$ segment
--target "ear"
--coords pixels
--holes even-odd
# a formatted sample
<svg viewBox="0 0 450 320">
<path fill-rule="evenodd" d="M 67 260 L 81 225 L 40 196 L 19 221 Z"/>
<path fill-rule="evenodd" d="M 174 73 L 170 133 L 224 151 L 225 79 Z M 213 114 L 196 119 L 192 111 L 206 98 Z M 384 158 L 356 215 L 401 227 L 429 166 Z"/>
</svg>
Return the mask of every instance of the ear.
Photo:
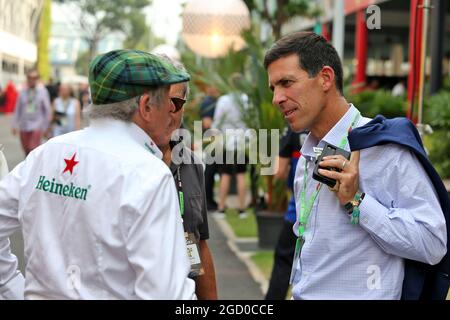
<svg viewBox="0 0 450 320">
<path fill-rule="evenodd" d="M 143 94 L 140 99 L 139 102 L 138 112 L 142 118 L 143 119 L 147 121 L 151 118 L 151 111 L 152 109 L 149 104 L 150 98 L 148 94 Z"/>
<path fill-rule="evenodd" d="M 320 72 L 320 81 L 322 88 L 324 92 L 329 92 L 334 86 L 335 88 L 335 75 L 334 71 L 331 67 L 327 66 L 324 66 Z"/>
</svg>

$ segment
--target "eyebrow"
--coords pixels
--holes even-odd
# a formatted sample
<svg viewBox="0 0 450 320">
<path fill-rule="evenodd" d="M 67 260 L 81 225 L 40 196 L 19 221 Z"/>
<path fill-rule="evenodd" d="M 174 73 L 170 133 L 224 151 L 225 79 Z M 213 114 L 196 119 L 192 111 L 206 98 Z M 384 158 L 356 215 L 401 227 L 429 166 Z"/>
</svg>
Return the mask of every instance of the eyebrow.
<svg viewBox="0 0 450 320">
<path fill-rule="evenodd" d="M 289 75 L 286 75 L 275 82 L 275 85 L 279 85 L 281 82 L 286 81 L 293 81 L 297 80 L 297 78 L 293 76 Z M 269 85 L 269 89 L 272 91 L 274 91 L 274 85 L 270 84 L 272 85 Z"/>
</svg>

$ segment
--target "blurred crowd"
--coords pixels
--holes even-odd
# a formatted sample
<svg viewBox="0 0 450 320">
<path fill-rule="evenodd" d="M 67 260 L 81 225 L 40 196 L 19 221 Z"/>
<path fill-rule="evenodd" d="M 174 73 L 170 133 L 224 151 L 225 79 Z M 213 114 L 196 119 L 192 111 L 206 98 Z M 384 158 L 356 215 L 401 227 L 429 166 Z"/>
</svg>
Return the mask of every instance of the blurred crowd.
<svg viewBox="0 0 450 320">
<path fill-rule="evenodd" d="M 27 72 L 27 78 L 26 83 L 17 85 L 10 81 L 7 84 L 4 89 L 0 87 L 0 113 L 13 113 L 12 132 L 15 135 L 20 135 L 21 144 L 26 155 L 42 143 L 43 140 L 73 131 L 81 128 L 82 120 L 82 111 L 90 102 L 89 87 L 87 83 L 76 84 L 64 83 L 59 82 L 55 83 L 51 79 L 46 83 L 40 79 L 40 76 L 37 70 L 33 69 Z"/>
</svg>

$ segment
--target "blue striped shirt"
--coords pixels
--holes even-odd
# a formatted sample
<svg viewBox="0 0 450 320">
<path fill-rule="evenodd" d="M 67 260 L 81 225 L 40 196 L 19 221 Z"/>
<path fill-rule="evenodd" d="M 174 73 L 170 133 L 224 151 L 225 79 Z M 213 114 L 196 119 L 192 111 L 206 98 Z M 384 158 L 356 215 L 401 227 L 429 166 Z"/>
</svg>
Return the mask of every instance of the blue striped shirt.
<svg viewBox="0 0 450 320">
<path fill-rule="evenodd" d="M 413 153 L 402 147 L 394 144 L 390 144 L 361 150 L 359 167 L 360 181 L 360 190 L 366 193 L 360 207 L 360 224 L 355 226 L 350 223 L 350 218 L 334 193 L 324 186 L 317 197 L 306 227 L 304 244 L 299 261 L 294 265 L 297 271 L 292 290 L 294 299 L 400 299 L 404 272 L 404 258 L 416 260 L 431 264 L 437 264 L 446 253 L 446 229 L 444 217 L 434 189 L 426 173 Z M 298 235 L 299 198 L 303 182 L 305 160 L 308 168 L 307 200 L 318 183 L 312 178 L 315 156 L 312 147 L 321 146 L 324 141 L 337 146 L 348 129 L 357 112 L 356 107 L 352 106 L 320 142 L 311 135 L 308 136 L 301 150 L 302 156 L 297 167 L 294 188 L 297 204 L 297 220 L 293 231 Z M 362 126 L 371 120 L 362 117 L 356 126 Z M 348 143 L 345 149 L 349 150 Z"/>
</svg>

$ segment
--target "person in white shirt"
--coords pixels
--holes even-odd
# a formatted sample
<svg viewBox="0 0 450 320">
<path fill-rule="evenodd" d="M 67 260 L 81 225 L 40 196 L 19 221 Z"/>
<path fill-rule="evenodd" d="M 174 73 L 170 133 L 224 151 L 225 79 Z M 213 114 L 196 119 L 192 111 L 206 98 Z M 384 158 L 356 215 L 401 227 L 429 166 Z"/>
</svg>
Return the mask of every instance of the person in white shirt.
<svg viewBox="0 0 450 320">
<path fill-rule="evenodd" d="M 98 56 L 91 62 L 89 74 L 92 102 L 89 112 L 91 123 L 86 129 L 55 137 L 35 150 L 0 182 L 0 299 L 195 299 L 195 282 L 188 278 L 189 266 L 176 190 L 171 172 L 161 160 L 162 154 L 156 145 L 170 138 L 170 113 L 175 107 L 169 97 L 170 84 L 189 81 L 190 76 L 152 54 L 135 50 L 116 50 Z M 23 232 L 26 262 L 25 279 L 17 269 L 17 258 L 11 254 L 8 237 L 20 227 Z"/>
<path fill-rule="evenodd" d="M 59 87 L 59 93 L 57 98 L 53 101 L 52 106 L 53 116 L 51 128 L 52 133 L 51 134 L 53 137 L 67 133 L 77 130 L 81 129 L 81 108 L 78 99 L 73 97 L 72 89 L 69 84 L 62 83 Z"/>
<path fill-rule="evenodd" d="M 245 146 L 246 148 L 246 131 L 247 127 L 243 120 L 243 113 L 248 106 L 248 96 L 244 93 L 238 91 L 234 91 L 220 97 L 217 102 L 212 125 L 212 128 L 219 130 L 224 137 L 223 156 L 223 163 L 219 165 L 220 179 L 219 198 L 218 209 L 215 215 L 221 218 L 225 217 L 225 205 L 230 186 L 232 174 L 236 176 L 239 205 L 238 211 L 240 219 L 247 216 L 245 203 L 246 195 L 246 185 L 245 181 L 246 163 Z M 231 75 L 231 82 L 234 88 L 239 88 L 242 80 L 242 75 L 238 74 Z M 232 163 L 229 163 L 231 158 Z"/>
</svg>

